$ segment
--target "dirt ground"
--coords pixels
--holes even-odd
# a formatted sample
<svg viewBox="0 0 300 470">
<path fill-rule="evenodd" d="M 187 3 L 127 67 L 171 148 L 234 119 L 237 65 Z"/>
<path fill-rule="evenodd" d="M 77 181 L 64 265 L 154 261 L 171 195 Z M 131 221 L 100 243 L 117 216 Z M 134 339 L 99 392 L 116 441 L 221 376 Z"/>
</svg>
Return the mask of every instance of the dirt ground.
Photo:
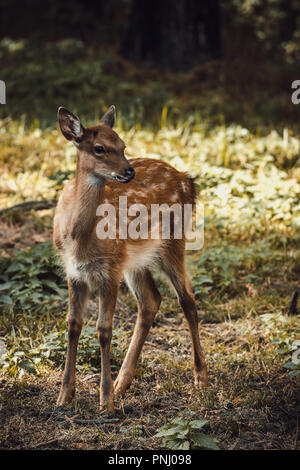
<svg viewBox="0 0 300 470">
<path fill-rule="evenodd" d="M 99 395 L 99 372 L 78 373 L 76 396 L 70 408 L 57 408 L 55 404 L 59 390 L 62 372 L 56 368 L 45 367 L 42 373 L 35 375 L 25 374 L 21 379 L 9 377 L 6 373 L 0 373 L 0 449 L 162 449 L 161 439 L 153 437 L 160 426 L 179 416 L 189 419 L 209 419 L 209 426 L 205 428 L 205 432 L 216 438 L 221 449 L 245 450 L 270 449 L 300 449 L 299 432 L 300 392 L 298 379 L 290 377 L 274 347 L 265 335 L 259 318 L 253 316 L 220 322 L 209 321 L 210 315 L 198 300 L 201 339 L 206 353 L 209 370 L 209 386 L 205 391 L 195 390 L 193 383 L 190 340 L 186 322 L 173 295 L 163 285 L 162 290 L 164 301 L 155 321 L 142 353 L 133 383 L 124 398 L 116 400 L 116 412 L 114 418 L 102 416 L 98 411 Z M 128 291 L 124 287 L 118 301 L 113 328 L 121 326 L 129 338 L 119 339 L 127 344 L 136 318 L 135 303 Z M 50 238 L 50 231 L 35 231 L 33 236 L 32 227 L 26 224 L 13 232 L 13 238 L 2 225 L 2 255 L 6 250 L 8 242 L 23 247 Z M 257 298 L 248 299 L 242 298 L 237 300 L 238 304 L 215 305 L 214 310 L 249 307 L 257 302 Z M 88 314 L 96 319 L 96 302 L 92 300 Z M 31 234 L 29 243 L 24 233 Z M 287 303 L 287 295 L 281 301 Z"/>
<path fill-rule="evenodd" d="M 251 387 L 253 395 L 259 394 L 266 403 L 243 403 L 236 405 L 232 404 L 233 389 L 243 385 L 243 371 L 237 371 L 236 383 L 231 383 L 232 376 L 210 373 L 210 385 L 205 395 L 193 389 L 191 372 L 174 373 L 171 368 L 160 365 L 152 368 L 148 365 L 143 378 L 136 379 L 131 389 L 123 400 L 117 402 L 116 415 L 113 419 L 104 419 L 98 413 L 98 374 L 89 374 L 78 377 L 77 392 L 72 408 L 68 409 L 56 409 L 55 402 L 58 394 L 61 374 L 57 372 L 50 372 L 42 377 L 18 381 L 2 378 L 0 382 L 1 398 L 1 449 L 160 449 L 159 441 L 153 436 L 162 423 L 182 414 L 193 419 L 210 419 L 209 433 L 218 439 L 220 449 L 296 449 L 298 437 L 299 396 L 292 383 L 288 383 L 284 375 L 278 373 L 264 382 L 263 378 L 252 383 L 248 382 L 246 387 Z M 149 342 L 143 356 L 151 362 L 156 360 Z M 153 332 L 156 344 L 164 339 L 159 325 Z M 214 393 L 219 395 L 215 407 L 211 397 Z"/>
</svg>

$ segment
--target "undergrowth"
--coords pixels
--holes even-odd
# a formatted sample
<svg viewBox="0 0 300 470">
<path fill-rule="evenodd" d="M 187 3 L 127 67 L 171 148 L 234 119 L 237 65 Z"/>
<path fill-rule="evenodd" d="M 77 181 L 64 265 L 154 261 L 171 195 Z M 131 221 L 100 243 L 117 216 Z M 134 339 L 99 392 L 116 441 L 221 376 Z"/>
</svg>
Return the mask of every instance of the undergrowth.
<svg viewBox="0 0 300 470">
<path fill-rule="evenodd" d="M 272 402 L 283 400 L 275 385 L 279 377 L 284 396 L 293 397 L 299 375 L 299 342 L 300 338 L 298 311 L 293 316 L 286 314 L 289 297 L 298 286 L 300 270 L 300 173 L 299 169 L 300 137 L 287 128 L 268 132 L 252 131 L 240 125 L 227 125 L 221 117 L 218 125 L 210 126 L 194 112 L 193 119 L 169 120 L 169 107 L 160 103 L 160 126 L 156 123 L 156 130 L 145 128 L 142 117 L 134 125 L 119 116 L 117 130 L 126 144 L 128 157 L 149 157 L 163 159 L 182 171 L 188 171 L 197 178 L 199 200 L 204 206 L 204 246 L 202 250 L 187 252 L 187 263 L 198 307 L 203 346 L 208 359 L 211 381 L 208 391 L 191 393 L 190 346 L 187 331 L 182 327 L 177 301 L 156 272 L 155 276 L 164 299 L 153 326 L 153 334 L 138 367 L 135 381 L 129 392 L 129 402 L 141 395 L 141 384 L 146 383 L 150 401 L 151 390 L 155 389 L 160 397 L 171 397 L 166 409 L 167 425 L 154 437 L 161 423 L 145 437 L 139 437 L 139 423 L 135 429 L 136 439 L 144 447 L 146 441 L 157 447 L 158 438 L 168 448 L 185 448 L 217 446 L 205 432 L 197 437 L 191 420 L 175 404 L 183 388 L 193 412 L 222 409 L 226 405 L 245 409 L 250 406 L 263 413 L 272 407 Z M 13 240 L 3 242 L 5 254 L 0 260 L 0 375 L 21 389 L 30 380 L 43 380 L 62 369 L 66 348 L 67 284 L 51 241 L 38 242 L 29 233 L 28 249 L 15 249 Z M 56 198 L 67 180 L 74 176 L 77 152 L 52 125 L 20 118 L 16 120 L 7 116 L 0 121 L 0 164 L 1 168 L 0 205 L 5 208 L 24 201 Z M 119 311 L 114 328 L 111 353 L 113 374 L 117 373 L 127 348 L 133 325 L 134 304 L 125 286 L 121 290 Z M 99 349 L 95 327 L 96 316 L 92 315 L 85 323 L 79 345 L 77 367 L 80 377 L 88 376 L 89 370 L 98 375 L 100 366 Z M 23 213 L 8 212 L 1 221 L 1 232 L 18 229 L 29 222 Z M 45 213 L 30 215 L 37 233 L 48 233 L 53 214 L 51 209 Z M 238 434 L 242 426 L 239 416 L 234 416 L 223 433 L 227 441 Z M 79 64 L 81 79 L 92 72 L 101 74 L 104 64 L 91 61 L 89 67 Z M 53 62 L 47 73 L 54 74 L 60 62 L 54 45 L 45 52 L 53 56 Z M 119 442 L 118 432 L 109 432 L 100 446 L 109 447 Z M 121 433 L 125 448 L 132 440 L 132 435 L 125 430 Z M 80 43 L 75 53 L 65 42 L 65 57 L 73 53 L 80 54 Z M 139 104 L 135 105 L 126 112 L 137 118 Z M 21 44 L 10 66 L 23 51 Z M 124 96 L 127 89 L 120 86 L 115 89 Z M 100 112 L 105 103 L 94 101 Z M 40 93 L 45 93 L 45 84 L 40 83 Z M 74 73 L 69 68 L 64 80 Z M 35 111 L 39 112 L 41 104 L 36 102 Z M 158 414 L 154 407 L 150 419 Z M 53 103 L 50 113 L 57 112 Z M 1 47 L 14 47 L 9 42 Z M 52 99 L 51 89 L 47 99 Z"/>
</svg>

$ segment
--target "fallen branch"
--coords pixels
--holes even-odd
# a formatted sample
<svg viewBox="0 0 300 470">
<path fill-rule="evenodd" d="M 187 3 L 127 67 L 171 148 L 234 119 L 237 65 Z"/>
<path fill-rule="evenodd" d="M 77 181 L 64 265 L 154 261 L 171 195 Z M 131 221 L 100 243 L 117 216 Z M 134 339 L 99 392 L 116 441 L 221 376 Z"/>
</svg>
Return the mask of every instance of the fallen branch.
<svg viewBox="0 0 300 470">
<path fill-rule="evenodd" d="M 58 444 L 59 442 L 64 440 L 66 438 L 54 438 L 47 441 L 44 441 L 36 444 L 31 447 L 33 449 L 47 445 L 49 445 Z"/>
<path fill-rule="evenodd" d="M 113 418 L 105 417 L 98 419 L 82 419 L 75 417 L 71 417 L 64 415 L 59 415 L 54 418 L 54 421 L 75 423 L 81 425 L 92 425 L 94 424 L 99 425 L 113 423 L 117 423 L 119 420 L 119 418 Z"/>
<path fill-rule="evenodd" d="M 26 211 L 33 209 L 35 210 L 39 210 L 48 209 L 53 207 L 57 204 L 57 200 L 53 199 L 54 200 L 34 201 L 29 201 L 12 206 L 11 207 L 0 210 L 0 216 L 1 216 L 11 211 L 15 211 L 19 210 Z"/>
<path fill-rule="evenodd" d="M 110 418 L 96 419 L 90 419 L 92 420 L 74 418 L 72 421 L 77 424 L 82 425 L 89 425 L 94 424 L 99 425 L 112 423 L 116 423 L 120 420 L 118 418 L 114 418 L 108 419 Z"/>
<path fill-rule="evenodd" d="M 293 294 L 290 300 L 288 307 L 288 314 L 291 315 L 295 315 L 297 311 L 297 302 L 300 292 L 300 290 L 296 289 Z"/>
</svg>

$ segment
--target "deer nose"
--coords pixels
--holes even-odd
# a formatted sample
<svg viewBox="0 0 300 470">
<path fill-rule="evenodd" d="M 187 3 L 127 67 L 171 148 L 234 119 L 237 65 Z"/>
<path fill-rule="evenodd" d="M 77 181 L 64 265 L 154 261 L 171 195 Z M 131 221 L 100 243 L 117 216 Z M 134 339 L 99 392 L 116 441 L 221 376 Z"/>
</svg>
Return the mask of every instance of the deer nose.
<svg viewBox="0 0 300 470">
<path fill-rule="evenodd" d="M 128 178 L 132 179 L 134 177 L 135 173 L 135 171 L 133 167 L 130 167 L 126 169 L 125 172 L 125 176 Z"/>
</svg>

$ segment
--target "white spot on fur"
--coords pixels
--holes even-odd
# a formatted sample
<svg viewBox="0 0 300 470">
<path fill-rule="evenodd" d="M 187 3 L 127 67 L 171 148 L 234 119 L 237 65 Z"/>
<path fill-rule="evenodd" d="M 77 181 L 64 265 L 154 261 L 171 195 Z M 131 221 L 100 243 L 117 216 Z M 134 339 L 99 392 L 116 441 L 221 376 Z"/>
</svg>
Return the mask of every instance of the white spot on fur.
<svg viewBox="0 0 300 470">
<path fill-rule="evenodd" d="M 134 196 L 138 195 L 139 192 L 137 191 L 131 190 L 131 189 L 125 192 L 127 193 L 124 193 L 124 196 L 130 197 L 134 197 Z"/>
<path fill-rule="evenodd" d="M 145 192 L 144 191 L 132 190 L 128 190 L 124 195 L 128 197 L 139 197 L 137 196 L 143 197 L 145 196 Z"/>
<path fill-rule="evenodd" d="M 186 182 L 184 181 L 182 181 L 181 184 L 183 191 L 186 192 L 188 191 L 188 186 Z"/>
</svg>

